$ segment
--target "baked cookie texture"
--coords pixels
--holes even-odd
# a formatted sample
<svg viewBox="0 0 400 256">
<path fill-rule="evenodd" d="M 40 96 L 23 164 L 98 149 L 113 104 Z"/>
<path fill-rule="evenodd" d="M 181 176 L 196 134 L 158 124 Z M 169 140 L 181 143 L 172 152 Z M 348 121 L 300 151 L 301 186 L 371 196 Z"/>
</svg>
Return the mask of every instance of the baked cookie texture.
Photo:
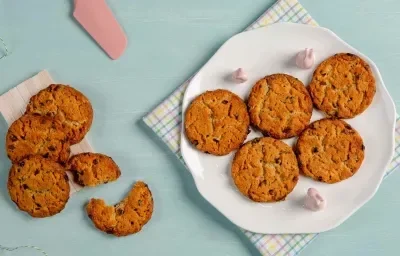
<svg viewBox="0 0 400 256">
<path fill-rule="evenodd" d="M 153 200 L 151 192 L 147 185 L 144 182 L 140 181 L 135 183 L 128 196 L 119 203 L 114 206 L 109 206 L 105 204 L 104 200 L 100 199 L 91 199 L 86 208 L 87 214 L 97 228 L 102 231 L 119 237 L 133 234 L 139 232 L 142 228 L 151 218 L 153 211 Z"/>
<path fill-rule="evenodd" d="M 231 173 L 234 183 L 242 194 L 252 200 L 258 202 L 274 202 L 284 200 L 288 194 L 292 192 L 298 181 L 299 177 L 299 170 L 297 160 L 292 148 L 283 142 L 272 138 L 257 138 L 248 142 L 237 151 L 232 164 Z"/>
<path fill-rule="evenodd" d="M 33 217 L 42 218 L 52 216 L 62 211 L 69 199 L 70 189 L 68 178 L 64 168 L 59 164 L 55 162 L 36 155 L 37 156 L 31 156 L 17 163 L 13 164 L 9 173 L 8 181 L 7 185 L 10 197 L 20 210 L 26 212 Z"/>
<path fill-rule="evenodd" d="M 40 155 L 44 157 L 58 162 L 63 164 L 68 160 L 70 153 L 70 145 L 67 136 L 63 131 L 61 123 L 54 119 L 46 117 L 27 114 L 29 115 L 24 115 L 13 123 L 8 130 L 6 137 L 6 147 L 7 155 L 13 163 L 19 162 L 28 156 L 33 155 Z"/>
<path fill-rule="evenodd" d="M 370 67 L 362 58 L 350 53 L 339 53 L 327 59 L 320 64 L 314 72 L 309 88 L 314 104 L 317 108 L 325 112 L 329 117 L 344 118 L 352 118 L 364 112 L 372 102 L 376 91 L 376 82 Z"/>
<path fill-rule="evenodd" d="M 70 141 L 71 145 L 78 143 L 82 140 L 89 130 L 92 124 L 93 118 L 93 110 L 90 101 L 82 93 L 67 85 L 57 84 L 52 84 L 43 90 L 42 90 L 31 98 L 26 110 L 26 113 L 31 113 L 54 118 L 58 120 L 62 123 L 64 131 L 66 132 Z"/>
<path fill-rule="evenodd" d="M 81 153 L 71 157 L 68 162 L 67 167 L 74 175 L 76 183 L 82 186 L 89 186 L 91 187 L 110 182 L 117 180 L 121 174 L 120 169 L 113 159 L 103 154 L 95 153 Z"/>
<path fill-rule="evenodd" d="M 247 103 L 250 116 L 251 124 L 261 131 L 265 136 L 269 136 L 278 139 L 290 138 L 298 135 L 306 128 L 310 121 L 313 108 L 311 99 L 309 94 L 303 83 L 296 78 L 286 74 L 274 74 L 265 77 L 257 82 L 252 89 Z"/>
<path fill-rule="evenodd" d="M 190 142 L 200 151 L 218 156 L 225 155 L 239 148 L 241 144 L 245 141 L 249 132 L 249 117 L 245 103 L 238 95 L 226 90 L 219 89 L 214 91 L 208 91 L 200 95 L 194 99 L 188 108 L 185 115 L 185 132 Z"/>
<path fill-rule="evenodd" d="M 297 142 L 295 151 L 299 162 L 300 169 L 303 174 L 316 180 L 328 183 L 336 183 L 352 177 L 359 169 L 363 161 L 365 148 L 361 137 L 358 132 L 343 120 L 335 119 L 322 119 L 311 124 L 300 136 Z"/>
</svg>

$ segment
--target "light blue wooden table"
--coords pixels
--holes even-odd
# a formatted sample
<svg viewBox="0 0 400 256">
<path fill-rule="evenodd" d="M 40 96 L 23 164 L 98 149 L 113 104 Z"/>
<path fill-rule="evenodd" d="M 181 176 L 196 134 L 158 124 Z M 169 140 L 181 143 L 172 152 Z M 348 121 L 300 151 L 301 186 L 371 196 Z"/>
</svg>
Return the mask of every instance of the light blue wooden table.
<svg viewBox="0 0 400 256">
<path fill-rule="evenodd" d="M 111 61 L 106 56 L 71 18 L 71 0 L 50 0 L 32 1 L 0 0 L 0 37 L 4 38 L 12 51 L 11 55 L 0 61 L 0 94 L 43 69 L 48 69 L 57 81 L 71 84 L 81 90 L 91 99 L 95 109 L 96 118 L 89 137 L 94 147 L 99 151 L 113 156 L 122 168 L 123 174 L 119 182 L 81 192 L 72 198 L 63 213 L 53 218 L 42 220 L 33 220 L 18 212 L 9 200 L 5 187 L 9 164 L 2 146 L 0 151 L 0 244 L 6 246 L 33 244 L 45 249 L 49 255 L 67 256 L 76 255 L 194 255 L 224 256 L 259 255 L 239 230 L 202 199 L 196 190 L 189 174 L 168 150 L 141 122 L 141 117 L 201 66 L 226 39 L 243 29 L 272 4 L 272 0 L 108 0 L 129 37 L 129 48 L 119 61 Z M 398 78 L 400 58 L 400 2 L 396 0 L 379 1 L 375 0 L 352 1 L 346 0 L 301 0 L 302 4 L 320 24 L 333 30 L 344 39 L 369 56 L 378 64 L 391 94 L 400 110 L 400 83 Z M 319 236 L 302 254 L 309 256 L 352 255 L 398 255 L 400 192 L 400 170 L 385 181 L 376 196 L 356 214 L 338 228 Z M 103 197 L 111 203 L 119 201 L 136 179 L 144 179 L 152 187 L 156 205 L 153 219 L 140 234 L 126 238 L 114 239 L 95 230 L 84 214 L 83 207 L 90 196 Z M 0 144 L 4 144 L 5 124 L 0 121 Z M 40 255 L 23 251 L 9 255 Z"/>
</svg>

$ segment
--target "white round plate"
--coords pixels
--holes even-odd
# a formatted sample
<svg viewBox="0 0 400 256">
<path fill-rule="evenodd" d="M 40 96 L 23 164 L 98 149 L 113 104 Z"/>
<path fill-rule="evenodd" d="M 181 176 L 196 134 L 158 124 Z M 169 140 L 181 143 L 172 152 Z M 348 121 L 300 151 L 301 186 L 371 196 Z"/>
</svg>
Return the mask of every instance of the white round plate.
<svg viewBox="0 0 400 256">
<path fill-rule="evenodd" d="M 317 233 L 329 230 L 338 226 L 374 196 L 379 186 L 394 152 L 394 134 L 396 115 L 394 104 L 384 85 L 382 78 L 375 64 L 364 55 L 346 43 L 326 28 L 287 23 L 278 23 L 273 25 L 236 35 L 225 43 L 192 80 L 186 91 L 183 102 L 183 113 L 194 98 L 205 91 L 220 88 L 229 90 L 246 99 L 254 83 L 266 75 L 276 73 L 286 73 L 297 77 L 307 85 L 315 68 L 308 70 L 302 70 L 296 67 L 294 59 L 298 52 L 306 48 L 313 48 L 316 53 L 316 64 L 337 53 L 346 52 L 357 54 L 370 64 L 377 81 L 377 92 L 371 105 L 363 114 L 347 121 L 361 134 L 365 145 L 365 159 L 359 171 L 350 179 L 331 185 L 318 182 L 302 176 L 293 192 L 283 202 L 271 203 L 255 203 L 239 193 L 232 180 L 230 173 L 231 163 L 234 153 L 221 157 L 209 155 L 200 152 L 190 145 L 182 128 L 181 149 L 184 160 L 193 176 L 197 187 L 202 196 L 231 221 L 240 227 L 253 232 L 274 234 Z M 310 186 L 316 188 L 327 198 L 327 208 L 320 212 L 312 212 L 304 208 L 302 204 L 307 190 Z M 235 84 L 230 81 L 229 77 L 233 71 L 240 67 L 247 71 L 250 79 L 244 84 Z M 320 119 L 324 116 L 314 109 L 312 121 Z M 252 131 L 248 138 L 261 137 L 260 133 Z M 291 146 L 296 139 L 284 140 Z"/>
</svg>

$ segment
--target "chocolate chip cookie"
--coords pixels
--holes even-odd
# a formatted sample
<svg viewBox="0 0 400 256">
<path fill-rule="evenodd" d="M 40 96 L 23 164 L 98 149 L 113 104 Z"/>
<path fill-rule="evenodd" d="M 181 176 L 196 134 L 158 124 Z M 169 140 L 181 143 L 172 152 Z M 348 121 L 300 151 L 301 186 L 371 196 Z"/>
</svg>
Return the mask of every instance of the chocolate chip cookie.
<svg viewBox="0 0 400 256">
<path fill-rule="evenodd" d="M 112 158 L 102 154 L 96 153 L 83 153 L 72 156 L 69 160 L 67 167 L 74 175 L 76 183 L 82 186 L 95 186 L 103 184 L 117 180 L 121 174 L 120 170 L 118 166 L 113 160 Z"/>
<path fill-rule="evenodd" d="M 299 177 L 299 170 L 297 160 L 292 148 L 283 142 L 272 138 L 263 137 L 265 138 L 257 138 L 248 142 L 237 151 L 232 164 L 231 173 L 233 180 L 239 190 L 243 195 L 256 202 L 274 202 L 284 200 L 288 194 L 292 192 L 298 181 Z"/>
<path fill-rule="evenodd" d="M 258 81 L 252 88 L 248 101 L 248 107 L 250 116 L 251 124 L 261 131 L 265 136 L 269 136 L 278 139 L 290 138 L 298 135 L 306 128 L 310 121 L 312 113 L 312 102 L 308 92 L 303 83 L 296 78 L 286 74 L 273 74 Z"/>
<path fill-rule="evenodd" d="M 359 169 L 363 161 L 365 148 L 361 137 L 356 130 L 344 121 L 336 119 L 322 119 L 311 124 L 300 136 L 296 145 L 296 152 L 301 172 L 305 175 L 319 181 L 327 183 L 336 183 L 352 177 Z"/>
<path fill-rule="evenodd" d="M 36 155 L 37 156 L 31 156 L 17 163 L 13 164 L 9 173 L 8 184 L 8 188 L 9 194 L 12 200 L 18 207 L 21 211 L 25 211 L 33 217 L 42 218 L 52 216 L 62 211 L 64 208 L 69 198 L 70 190 L 68 178 L 64 168 L 59 164 L 55 162 Z"/>
<path fill-rule="evenodd" d="M 105 204 L 104 200 L 100 199 L 91 199 L 86 208 L 87 214 L 97 228 L 102 231 L 117 236 L 125 236 L 139 232 L 142 228 L 151 218 L 153 211 L 153 200 L 151 192 L 147 185 L 143 182 L 140 181 L 135 183 L 128 196 L 119 203 L 114 206 L 109 206 Z"/>
<path fill-rule="evenodd" d="M 93 118 L 93 110 L 90 101 L 82 93 L 67 85 L 57 84 L 52 84 L 35 95 L 31 98 L 26 110 L 27 113 L 31 113 L 49 117 L 53 117 L 61 122 L 65 131 L 67 134 L 70 141 L 71 145 L 78 143 L 82 140 L 89 130 L 92 124 Z"/>
<path fill-rule="evenodd" d="M 185 132 L 189 141 L 199 150 L 211 154 L 219 156 L 228 154 L 234 150 L 238 149 L 245 140 L 249 131 L 249 116 L 247 110 L 246 105 L 240 97 L 230 91 L 220 89 L 213 91 L 208 91 L 195 98 L 188 108 L 185 115 Z"/>
<path fill-rule="evenodd" d="M 28 156 L 33 155 L 40 155 L 44 157 L 58 162 L 63 164 L 68 160 L 70 153 L 70 145 L 67 136 L 63 131 L 61 123 L 54 119 L 42 116 L 28 114 L 21 117 L 12 124 L 9 129 L 6 136 L 6 147 L 7 155 L 13 163 L 17 163 Z"/>
<path fill-rule="evenodd" d="M 364 112 L 372 102 L 376 91 L 376 83 L 370 66 L 362 59 L 354 54 L 346 53 L 339 53 L 327 59 L 320 64 L 315 71 L 311 82 L 309 88 L 314 104 L 317 108 L 323 111 L 331 117 L 344 118 L 352 118 Z"/>
</svg>

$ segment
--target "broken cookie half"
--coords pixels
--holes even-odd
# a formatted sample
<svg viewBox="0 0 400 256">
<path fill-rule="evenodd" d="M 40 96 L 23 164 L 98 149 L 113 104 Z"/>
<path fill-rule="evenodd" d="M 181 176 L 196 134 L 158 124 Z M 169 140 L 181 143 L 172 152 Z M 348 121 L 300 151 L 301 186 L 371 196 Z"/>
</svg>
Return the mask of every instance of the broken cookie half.
<svg viewBox="0 0 400 256">
<path fill-rule="evenodd" d="M 139 232 L 142 228 L 151 218 L 153 211 L 153 200 L 151 192 L 147 185 L 144 182 L 140 181 L 133 185 L 133 187 L 126 198 L 125 198 L 119 203 L 114 206 L 109 206 L 101 199 L 91 199 L 86 208 L 87 214 L 97 228 L 102 231 L 117 236 L 127 236 Z"/>
</svg>

